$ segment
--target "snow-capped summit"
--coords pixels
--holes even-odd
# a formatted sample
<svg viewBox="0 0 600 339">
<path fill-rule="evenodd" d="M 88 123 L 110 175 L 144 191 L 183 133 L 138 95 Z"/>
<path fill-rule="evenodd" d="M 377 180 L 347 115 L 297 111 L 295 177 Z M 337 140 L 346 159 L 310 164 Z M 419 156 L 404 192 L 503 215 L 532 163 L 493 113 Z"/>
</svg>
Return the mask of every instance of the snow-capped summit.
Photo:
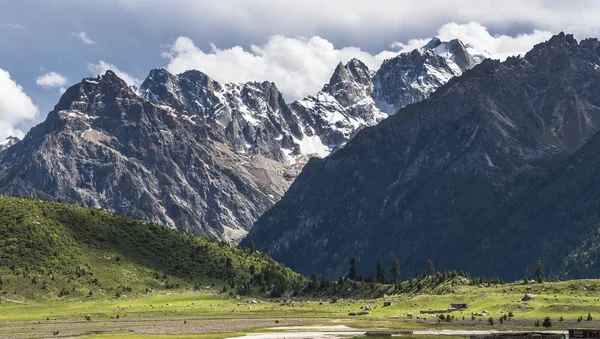
<svg viewBox="0 0 600 339">
<path fill-rule="evenodd" d="M 477 63 L 459 40 L 444 42 L 434 37 L 430 42 L 421 48 L 408 53 L 404 53 L 385 61 L 377 72 L 370 70 L 364 63 L 357 59 L 352 59 L 346 64 L 339 63 L 329 81 L 317 95 L 313 95 L 291 104 L 292 110 L 300 116 L 302 123 L 310 127 L 310 132 L 319 136 L 321 141 L 331 150 L 339 149 L 343 145 L 362 128 L 375 125 L 386 117 L 407 105 L 420 101 L 427 97 L 436 89 L 455 76 L 461 75 L 464 71 L 473 67 Z"/>
<path fill-rule="evenodd" d="M 433 39 L 421 48 L 397 56 L 385 61 L 375 75 L 373 80 L 374 84 L 374 90 L 373 97 L 379 109 L 383 112 L 391 114 L 407 105 L 418 102 L 426 98 L 438 88 L 447 82 L 453 77 L 458 76 L 478 63 L 467 50 L 464 44 L 458 39 L 444 42 L 437 38 Z"/>
<path fill-rule="evenodd" d="M 0 152 L 1 152 L 7 149 L 15 144 L 20 141 L 20 139 L 11 135 L 4 140 L 0 141 Z"/>
</svg>

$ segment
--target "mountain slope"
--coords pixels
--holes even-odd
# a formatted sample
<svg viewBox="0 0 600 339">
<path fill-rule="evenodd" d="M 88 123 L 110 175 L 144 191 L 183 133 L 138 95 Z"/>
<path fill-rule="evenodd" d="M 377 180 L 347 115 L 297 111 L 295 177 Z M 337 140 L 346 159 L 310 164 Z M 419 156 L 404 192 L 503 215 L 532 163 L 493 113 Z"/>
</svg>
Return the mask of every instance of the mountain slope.
<svg viewBox="0 0 600 339">
<path fill-rule="evenodd" d="M 347 257 L 356 256 L 361 266 L 367 268 L 379 259 L 388 262 L 397 257 L 406 275 L 420 271 L 427 259 L 432 258 L 438 268 L 464 269 L 474 274 L 515 279 L 531 272 L 538 257 L 546 263 L 547 270 L 556 275 L 574 274 L 562 266 L 572 250 L 584 240 L 596 220 L 589 215 L 568 228 L 564 224 L 568 219 L 558 217 L 559 211 L 546 206 L 543 219 L 538 208 L 546 196 L 540 185 L 549 182 L 561 167 L 573 165 L 568 161 L 595 135 L 600 125 L 600 60 L 597 39 L 578 42 L 569 35 L 560 34 L 537 46 L 523 58 L 510 58 L 504 63 L 488 60 L 440 88 L 427 100 L 407 107 L 378 125 L 361 131 L 345 148 L 323 160 L 312 159 L 280 202 L 260 218 L 243 244 L 252 241 L 279 260 L 299 271 L 316 270 L 333 276 L 345 273 Z M 564 208 L 580 208 L 573 201 L 561 200 Z M 582 178 L 572 179 L 573 184 L 583 185 Z M 585 274 L 599 274 L 595 269 L 589 267 Z M 563 224 L 545 223 L 549 220 L 562 220 Z M 551 184 L 560 188 L 560 180 Z"/>
<path fill-rule="evenodd" d="M 420 56 L 411 59 L 405 54 L 393 59 L 386 66 L 390 73 L 377 88 L 375 80 L 386 72 L 373 72 L 356 59 L 337 67 L 330 80 L 319 94 L 288 105 L 274 83 L 260 82 L 220 84 L 198 70 L 174 75 L 162 69 L 153 69 L 138 91 L 128 86 L 111 71 L 96 78 L 85 79 L 67 90 L 44 122 L 32 129 L 22 141 L 9 140 L 6 146 L 0 146 L 0 194 L 59 200 L 108 210 L 131 217 L 169 225 L 187 233 L 221 239 L 235 245 L 246 235 L 258 217 L 277 202 L 311 156 L 323 157 L 340 148 L 362 128 L 375 125 L 387 116 L 376 106 L 382 103 L 394 109 L 406 104 L 401 95 L 410 92 L 411 101 L 429 95 L 429 91 L 471 65 L 472 61 L 461 42 L 444 43 L 436 40 L 412 54 Z M 382 90 L 386 97 L 374 100 L 376 89 Z M 407 89 L 391 91 L 399 83 Z M 428 85 L 423 89 L 421 80 Z"/>
<path fill-rule="evenodd" d="M 280 163 L 259 155 L 252 156 L 233 151 L 212 125 L 195 123 L 170 107 L 154 104 L 140 97 L 111 71 L 96 79 L 88 79 L 68 89 L 45 122 L 31 130 L 23 140 L 7 150 L 0 165 L 5 168 L 0 178 L 0 191 L 5 194 L 28 197 L 35 196 L 80 203 L 94 207 L 103 207 L 125 215 L 178 227 L 183 231 L 236 241 L 242 237 L 255 218 L 273 204 L 289 185 L 285 178 L 286 168 Z"/>
<path fill-rule="evenodd" d="M 129 219 L 99 210 L 29 199 L 0 197 L 0 291 L 28 298 L 55 298 L 60 294 L 87 295 L 89 290 L 114 297 L 118 293 L 143 293 L 150 289 L 169 289 L 175 287 L 205 287 L 212 284 L 241 287 L 244 283 L 250 283 L 254 293 L 260 289 L 269 290 L 272 280 L 281 279 L 288 288 L 303 284 L 305 279 L 263 254 L 252 253 L 201 238 L 193 238 L 163 226 Z M 268 277 L 266 281 L 259 279 Z"/>
</svg>

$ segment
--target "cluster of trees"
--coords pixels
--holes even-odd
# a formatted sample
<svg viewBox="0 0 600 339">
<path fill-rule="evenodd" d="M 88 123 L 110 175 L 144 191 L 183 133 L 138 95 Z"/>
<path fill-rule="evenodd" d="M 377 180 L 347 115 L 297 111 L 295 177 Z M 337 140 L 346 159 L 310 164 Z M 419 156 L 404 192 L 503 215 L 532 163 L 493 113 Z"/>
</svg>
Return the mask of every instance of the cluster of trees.
<svg viewBox="0 0 600 339">
<path fill-rule="evenodd" d="M 377 261 L 376 266 L 376 272 L 374 276 L 368 276 L 364 277 L 358 273 L 356 259 L 353 255 L 350 259 L 350 264 L 349 271 L 347 275 L 347 279 L 355 281 L 376 282 L 381 284 L 394 283 L 400 282 L 400 268 L 398 260 L 394 258 L 389 274 L 390 272 L 389 278 L 380 260 Z"/>
<path fill-rule="evenodd" d="M 380 260 L 376 261 L 375 275 L 363 277 L 357 270 L 357 262 L 355 257 L 350 257 L 349 264 L 349 269 L 346 278 L 350 280 L 384 284 L 397 284 L 402 282 L 399 263 L 397 259 L 393 259 L 388 275 Z M 473 277 L 467 272 L 454 270 L 450 271 L 441 272 L 436 269 L 431 259 L 426 262 L 424 273 L 418 274 L 408 281 L 416 280 L 421 281 L 427 278 L 431 281 L 435 281 L 441 283 L 450 279 L 458 277 L 463 277 L 469 280 L 470 285 L 478 285 L 505 284 L 501 278 L 494 278 L 490 279 L 483 277 Z"/>
<path fill-rule="evenodd" d="M 383 284 L 396 284 L 401 282 L 400 266 L 398 260 L 394 259 L 388 275 L 380 260 L 376 261 L 375 275 L 365 276 L 358 273 L 356 257 L 352 256 L 349 261 L 349 270 L 346 278 L 350 280 L 356 281 L 373 282 Z M 426 263 L 424 273 L 416 275 L 413 279 L 422 280 L 428 277 L 436 277 L 439 283 L 455 277 L 463 277 L 468 279 L 471 285 L 483 285 L 504 284 L 503 279 L 499 278 L 473 277 L 467 272 L 454 270 L 442 272 L 437 271 L 433 262 L 430 258 Z M 541 283 L 545 281 L 545 267 L 539 259 L 536 265 L 534 276 L 535 281 Z M 529 283 L 528 277 L 524 278 L 525 283 Z"/>
</svg>

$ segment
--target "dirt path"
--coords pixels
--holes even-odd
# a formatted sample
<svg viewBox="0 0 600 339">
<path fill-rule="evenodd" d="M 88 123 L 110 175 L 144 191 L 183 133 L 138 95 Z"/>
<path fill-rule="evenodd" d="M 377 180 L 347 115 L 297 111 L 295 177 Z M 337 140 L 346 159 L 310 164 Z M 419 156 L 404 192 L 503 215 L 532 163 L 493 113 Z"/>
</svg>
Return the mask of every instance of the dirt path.
<svg viewBox="0 0 600 339">
<path fill-rule="evenodd" d="M 23 301 L 9 299 L 5 297 L 1 296 L 3 297 L 0 297 L 1 300 L 4 300 L 8 302 L 16 303 L 21 304 L 25 304 L 25 302 Z"/>
<path fill-rule="evenodd" d="M 524 332 L 522 331 L 508 331 L 486 330 L 416 330 L 412 332 L 416 335 L 441 335 L 460 336 L 483 335 L 487 335 L 497 333 Z M 567 334 L 567 331 L 543 331 L 546 333 Z"/>
<path fill-rule="evenodd" d="M 279 330 L 284 332 L 272 333 L 261 333 L 249 334 L 241 338 L 250 339 L 275 339 L 279 338 L 302 339 L 340 339 L 352 336 L 364 336 L 366 332 L 355 329 L 343 325 L 341 326 L 305 326 L 283 327 L 278 327 L 270 328 L 270 330 Z M 512 331 L 481 330 L 417 330 L 413 332 L 416 335 L 426 335 L 457 336 L 486 335 L 494 333 L 510 332 Z M 566 331 L 546 331 L 550 333 L 566 334 Z M 227 338 L 234 339 L 236 338 Z"/>
<path fill-rule="evenodd" d="M 354 336 L 360 336 L 365 335 L 365 332 L 279 332 L 277 333 L 263 333 L 249 334 L 240 338 L 249 339 L 339 339 L 346 338 Z M 226 338 L 229 339 L 239 339 L 240 337 L 235 338 Z"/>
</svg>

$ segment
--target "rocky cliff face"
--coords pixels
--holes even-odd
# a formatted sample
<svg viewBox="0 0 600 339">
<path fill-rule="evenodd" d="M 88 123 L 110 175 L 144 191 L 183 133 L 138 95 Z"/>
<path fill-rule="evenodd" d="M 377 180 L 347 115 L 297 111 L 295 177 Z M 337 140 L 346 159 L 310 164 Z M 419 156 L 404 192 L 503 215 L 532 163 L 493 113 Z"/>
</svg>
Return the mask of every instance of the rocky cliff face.
<svg viewBox="0 0 600 339">
<path fill-rule="evenodd" d="M 259 248 L 300 272 L 318 271 L 333 276 L 345 274 L 349 256 L 356 256 L 363 271 L 369 275 L 378 258 L 387 263 L 397 257 L 405 274 L 409 276 L 424 269 L 426 259 L 432 259 L 440 269 L 465 269 L 477 274 L 515 279 L 532 272 L 537 259 L 543 259 L 550 274 L 569 276 L 600 274 L 595 253 L 587 250 L 596 246 L 589 238 L 596 237 L 599 216 L 592 208 L 600 199 L 593 173 L 600 120 L 600 45 L 595 38 L 578 43 L 571 35 L 560 34 L 537 46 L 523 58 L 510 58 L 504 62 L 488 60 L 447 83 L 426 100 L 401 110 L 375 127 L 361 131 L 341 150 L 324 159 L 312 159 L 281 201 L 261 217 L 243 244 L 254 241 Z M 583 195 L 566 194 L 571 189 Z M 570 269 L 568 265 L 577 265 L 577 270 Z"/>
<path fill-rule="evenodd" d="M 290 183 L 285 173 L 290 169 L 283 164 L 260 154 L 250 155 L 236 151 L 213 125 L 197 122 L 183 111 L 145 100 L 110 71 L 97 79 L 88 79 L 68 89 L 45 122 L 31 130 L 23 140 L 7 150 L 2 160 L 3 173 L 0 183 L 1 193 L 19 196 L 36 196 L 109 209 L 121 214 L 163 223 L 187 232 L 221 238 L 233 242 L 239 241 L 256 218 L 277 201 Z"/>
<path fill-rule="evenodd" d="M 340 148 L 362 128 L 375 125 L 387 116 L 377 107 L 374 97 L 376 74 L 356 58 L 345 65 L 340 64 L 329 81 L 318 94 L 288 105 L 274 83 L 266 82 L 252 82 L 241 84 L 220 84 L 198 70 L 175 75 L 161 69 L 153 69 L 138 91 L 129 87 L 111 71 L 95 79 L 85 79 L 68 90 L 44 122 L 30 131 L 21 142 L 10 141 L 0 148 L 0 193 L 21 196 L 54 199 L 106 209 L 129 216 L 167 224 L 186 232 L 220 238 L 236 244 L 250 229 L 257 218 L 280 199 L 310 156 L 324 157 Z M 417 53 L 428 56 L 422 60 L 439 59 L 442 66 L 459 57 L 454 49 L 445 54 L 433 51 L 436 47 L 428 47 Z M 393 101 L 399 90 L 378 101 L 392 106 L 405 104 Z M 379 87 L 390 93 L 397 80 Z M 388 79 L 403 75 L 398 68 Z"/>
</svg>

